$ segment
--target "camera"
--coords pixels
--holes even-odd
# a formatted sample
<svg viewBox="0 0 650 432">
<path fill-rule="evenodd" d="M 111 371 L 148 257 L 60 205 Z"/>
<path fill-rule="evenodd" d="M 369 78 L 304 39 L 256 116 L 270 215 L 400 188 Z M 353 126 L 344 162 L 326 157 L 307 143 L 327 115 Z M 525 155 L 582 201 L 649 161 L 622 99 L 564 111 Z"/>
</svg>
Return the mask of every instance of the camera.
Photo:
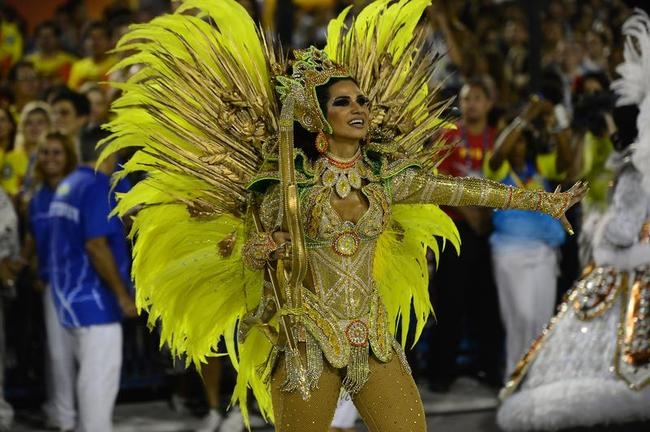
<svg viewBox="0 0 650 432">
<path fill-rule="evenodd" d="M 575 130 L 584 131 L 590 131 L 593 135 L 601 137 L 607 134 L 607 124 L 605 118 L 605 114 L 610 112 L 614 109 L 615 96 L 612 91 L 604 90 L 598 92 L 581 94 L 577 95 L 574 101 L 574 118 L 573 122 Z"/>
</svg>

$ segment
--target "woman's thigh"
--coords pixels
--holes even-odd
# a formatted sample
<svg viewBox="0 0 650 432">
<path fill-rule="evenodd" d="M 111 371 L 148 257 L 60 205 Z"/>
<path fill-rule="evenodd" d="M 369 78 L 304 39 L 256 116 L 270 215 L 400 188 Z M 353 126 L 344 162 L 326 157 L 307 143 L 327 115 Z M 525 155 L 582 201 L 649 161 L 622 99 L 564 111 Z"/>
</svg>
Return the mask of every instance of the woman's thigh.
<svg viewBox="0 0 650 432">
<path fill-rule="evenodd" d="M 360 392 L 353 396 L 354 403 L 370 432 L 421 432 L 426 431 L 426 420 L 419 391 L 410 373 L 404 370 L 397 355 L 394 355 L 392 360 L 387 363 L 381 363 L 372 356 L 370 358 L 370 376 L 368 381 L 362 388 Z"/>
<path fill-rule="evenodd" d="M 340 392 L 342 381 L 339 371 L 335 369 L 325 361 L 323 371 L 318 383 L 318 388 L 312 390 L 309 400 L 303 400 L 299 391 L 284 392 L 281 388 L 286 378 L 286 370 L 283 357 L 279 362 L 272 377 L 271 388 L 276 430 L 276 432 L 327 432 L 334 415 Z"/>
</svg>

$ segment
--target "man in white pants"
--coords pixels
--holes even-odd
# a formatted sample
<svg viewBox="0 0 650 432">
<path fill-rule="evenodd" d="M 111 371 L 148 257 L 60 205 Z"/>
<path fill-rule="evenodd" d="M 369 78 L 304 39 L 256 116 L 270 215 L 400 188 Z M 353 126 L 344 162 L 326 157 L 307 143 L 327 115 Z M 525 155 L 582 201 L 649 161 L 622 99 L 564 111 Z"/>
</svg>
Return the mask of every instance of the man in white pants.
<svg viewBox="0 0 650 432">
<path fill-rule="evenodd" d="M 64 328 L 60 348 L 61 359 L 79 365 L 75 378 L 75 389 L 77 405 L 76 426 L 77 432 L 111 432 L 113 410 L 119 387 L 122 358 L 122 317 L 136 315 L 135 306 L 131 295 L 129 274 L 130 260 L 124 229 L 120 221 L 109 216 L 115 202 L 111 192 L 109 176 L 115 168 L 115 160 L 111 158 L 96 167 L 97 154 L 96 145 L 107 133 L 98 128 L 82 131 L 80 142 L 82 164 L 60 183 L 50 206 L 51 233 L 49 269 L 51 288 L 57 315 Z"/>
<path fill-rule="evenodd" d="M 512 373 L 518 360 L 553 315 L 558 269 L 557 260 L 558 248 L 567 238 L 560 220 L 539 211 L 510 210 L 495 210 L 492 216 L 493 232 L 490 238 L 495 278 L 497 285 L 500 310 L 506 334 L 506 376 Z M 559 153 L 555 150 L 544 155 L 535 148 L 535 132 L 527 125 L 540 118 L 551 123 L 554 107 L 549 101 L 533 100 L 500 134 L 495 145 L 495 149 L 484 168 L 487 177 L 511 186 L 546 192 L 554 190 L 549 178 L 559 172 Z"/>
<path fill-rule="evenodd" d="M 531 243 L 514 246 L 500 244 L 493 248 L 494 273 L 498 288 L 499 303 L 506 333 L 506 370 L 507 376 L 513 372 L 517 363 L 535 338 L 539 335 L 554 312 L 555 298 L 558 269 L 557 249 L 541 243 L 535 244 Z"/>
</svg>

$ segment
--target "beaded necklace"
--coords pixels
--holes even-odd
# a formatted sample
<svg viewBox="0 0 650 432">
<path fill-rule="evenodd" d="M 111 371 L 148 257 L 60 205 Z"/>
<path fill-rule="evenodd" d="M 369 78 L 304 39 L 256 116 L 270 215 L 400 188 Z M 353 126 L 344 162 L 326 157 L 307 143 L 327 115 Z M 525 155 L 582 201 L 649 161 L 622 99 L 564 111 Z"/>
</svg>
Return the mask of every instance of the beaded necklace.
<svg viewBox="0 0 650 432">
<path fill-rule="evenodd" d="M 353 189 L 360 189 L 362 185 L 362 175 L 359 173 L 357 164 L 361 159 L 361 152 L 360 147 L 355 154 L 350 159 L 340 159 L 328 152 L 324 155 L 325 169 L 321 177 L 323 185 L 327 187 L 333 187 L 337 195 L 341 198 L 346 198 Z"/>
</svg>

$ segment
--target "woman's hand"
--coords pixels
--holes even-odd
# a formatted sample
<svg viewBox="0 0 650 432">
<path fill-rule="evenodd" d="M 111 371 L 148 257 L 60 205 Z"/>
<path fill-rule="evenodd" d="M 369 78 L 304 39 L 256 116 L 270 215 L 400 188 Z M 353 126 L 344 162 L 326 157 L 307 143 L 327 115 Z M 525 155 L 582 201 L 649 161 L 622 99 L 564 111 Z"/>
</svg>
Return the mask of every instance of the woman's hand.
<svg viewBox="0 0 650 432">
<path fill-rule="evenodd" d="M 560 186 L 557 187 L 554 194 L 558 195 L 563 194 L 566 198 L 566 205 L 561 209 L 562 213 L 558 216 L 561 222 L 569 234 L 573 235 L 574 233 L 571 225 L 566 217 L 566 211 L 585 197 L 589 189 L 587 182 L 577 181 L 570 189 L 565 192 L 560 192 Z"/>
<path fill-rule="evenodd" d="M 277 246 L 271 257 L 273 259 L 277 260 L 290 258 L 291 254 L 291 238 L 289 232 L 281 231 L 276 231 L 272 233 L 272 237 Z"/>
<path fill-rule="evenodd" d="M 11 267 L 9 258 L 4 258 L 6 259 L 0 260 L 0 288 L 6 290 L 5 295 L 12 297 L 16 296 L 15 295 L 15 283 L 16 275 L 13 271 Z"/>
<path fill-rule="evenodd" d="M 118 303 L 124 316 L 125 317 L 130 318 L 137 317 L 137 308 L 134 300 L 132 296 L 128 294 L 124 294 L 119 296 L 118 297 Z"/>
<path fill-rule="evenodd" d="M 258 270 L 264 268 L 268 263 L 282 259 L 288 259 L 291 255 L 291 248 L 290 233 L 282 231 L 276 231 L 272 233 L 266 232 L 260 232 L 252 234 L 246 242 L 242 250 L 242 258 L 246 266 Z M 230 236 L 219 242 L 219 252 L 222 257 L 228 257 L 230 253 L 225 254 L 226 251 L 231 251 L 234 244 L 235 238 Z"/>
</svg>

